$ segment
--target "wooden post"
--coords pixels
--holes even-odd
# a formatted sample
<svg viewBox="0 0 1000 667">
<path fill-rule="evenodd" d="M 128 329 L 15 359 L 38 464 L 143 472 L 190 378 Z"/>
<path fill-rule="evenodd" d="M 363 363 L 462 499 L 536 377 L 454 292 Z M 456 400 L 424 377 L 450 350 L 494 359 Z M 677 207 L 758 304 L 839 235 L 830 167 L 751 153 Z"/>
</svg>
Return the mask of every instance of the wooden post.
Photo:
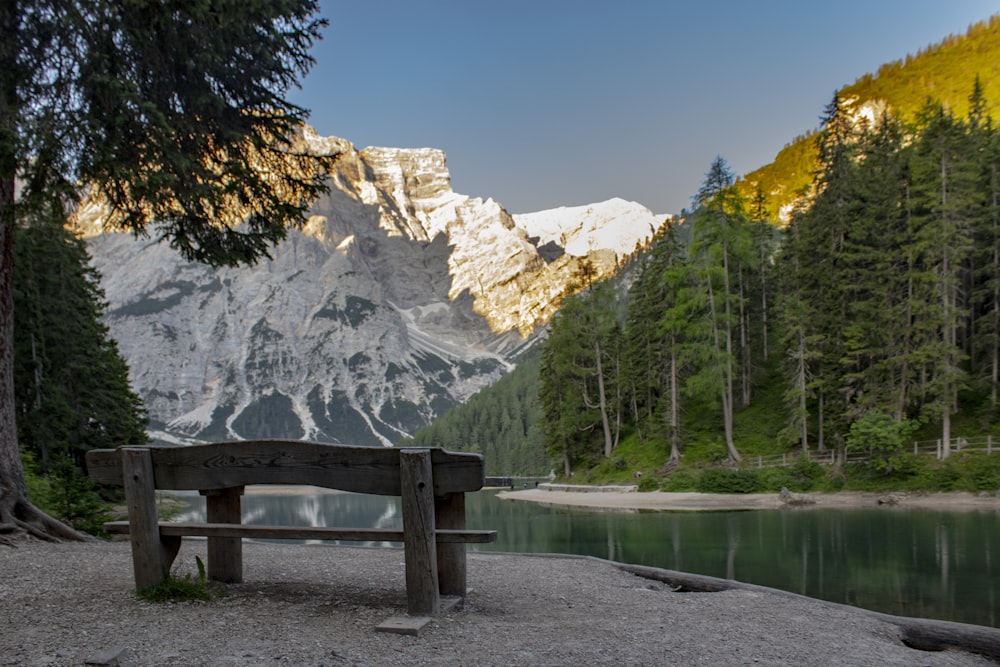
<svg viewBox="0 0 1000 667">
<path fill-rule="evenodd" d="M 126 448 L 121 449 L 123 468 L 123 478 L 129 522 L 129 530 L 136 587 L 141 591 L 161 583 L 169 571 L 170 562 L 160 539 L 156 506 L 155 489 L 151 454 L 148 448 Z"/>
<path fill-rule="evenodd" d="M 405 538 L 404 547 L 408 608 L 410 616 L 428 616 L 437 614 L 440 606 L 440 599 L 435 529 L 432 462 L 430 450 L 423 448 L 402 448 L 400 452 L 401 500 Z"/>
<path fill-rule="evenodd" d="M 441 595 L 465 597 L 467 589 L 466 568 L 466 544 L 460 543 L 436 543 L 437 568 Z M 465 493 L 453 493 L 440 497 L 435 497 L 435 522 L 438 529 L 466 529 Z"/>
<path fill-rule="evenodd" d="M 243 581 L 242 572 L 242 539 L 238 537 L 207 537 L 207 576 L 210 580 L 228 583 L 239 583 Z M 243 486 L 206 490 L 199 492 L 206 497 L 206 518 L 208 523 L 229 523 L 240 524 L 242 520 L 241 507 L 241 497 L 244 491 Z"/>
</svg>

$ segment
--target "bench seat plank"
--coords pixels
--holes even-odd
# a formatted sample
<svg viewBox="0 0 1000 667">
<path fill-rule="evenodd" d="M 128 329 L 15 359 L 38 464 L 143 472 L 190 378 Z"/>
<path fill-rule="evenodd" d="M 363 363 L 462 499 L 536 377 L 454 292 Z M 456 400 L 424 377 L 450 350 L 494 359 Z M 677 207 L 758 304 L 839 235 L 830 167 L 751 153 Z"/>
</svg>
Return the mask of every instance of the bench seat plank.
<svg viewBox="0 0 1000 667">
<path fill-rule="evenodd" d="M 299 526 L 251 525 L 231 523 L 176 523 L 160 522 L 159 526 L 160 534 L 166 536 L 240 537 L 262 539 L 303 539 L 361 541 L 385 541 L 404 542 L 404 533 L 402 529 L 377 529 Z M 436 529 L 435 540 L 442 543 L 490 543 L 496 541 L 497 535 L 496 530 L 460 530 Z M 129 521 L 116 521 L 103 524 L 108 533 L 129 534 Z"/>
</svg>

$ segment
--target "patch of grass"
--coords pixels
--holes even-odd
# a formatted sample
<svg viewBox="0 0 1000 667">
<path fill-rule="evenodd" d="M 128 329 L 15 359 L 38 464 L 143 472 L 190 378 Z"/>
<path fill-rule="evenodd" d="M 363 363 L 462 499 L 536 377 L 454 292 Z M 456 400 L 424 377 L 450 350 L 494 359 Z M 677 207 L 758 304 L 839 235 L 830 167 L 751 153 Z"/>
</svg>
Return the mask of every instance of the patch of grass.
<svg viewBox="0 0 1000 667">
<path fill-rule="evenodd" d="M 638 487 L 638 492 L 649 492 L 658 491 L 660 488 L 660 483 L 655 477 L 644 477 L 639 480 Z"/>
<path fill-rule="evenodd" d="M 170 572 L 160 584 L 138 591 L 137 595 L 142 600 L 159 603 L 166 602 L 199 601 L 207 601 L 221 594 L 221 590 L 208 586 L 204 562 L 196 555 L 197 575 L 186 573 L 182 576 L 178 576 Z"/>
</svg>

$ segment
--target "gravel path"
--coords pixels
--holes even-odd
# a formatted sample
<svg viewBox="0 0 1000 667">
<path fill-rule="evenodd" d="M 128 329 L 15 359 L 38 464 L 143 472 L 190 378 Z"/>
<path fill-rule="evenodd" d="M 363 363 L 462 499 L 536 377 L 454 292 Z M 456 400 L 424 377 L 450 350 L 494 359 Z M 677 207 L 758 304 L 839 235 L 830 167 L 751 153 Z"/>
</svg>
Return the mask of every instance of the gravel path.
<svg viewBox="0 0 1000 667">
<path fill-rule="evenodd" d="M 418 637 L 373 632 L 376 624 L 406 611 L 402 550 L 250 543 L 244 545 L 245 583 L 228 586 L 226 595 L 209 602 L 158 604 L 141 602 L 134 596 L 128 543 L 47 544 L 27 542 L 15 549 L 0 548 L 0 665 L 84 665 L 88 660 L 120 665 L 294 665 L 334 667 L 344 665 L 733 665 L 970 666 L 996 664 L 983 657 L 959 651 L 923 652 L 902 645 L 897 627 L 852 609 L 760 590 L 732 590 L 714 593 L 678 593 L 661 583 L 629 574 L 604 561 L 573 557 L 475 553 L 469 555 L 469 585 L 474 588 L 465 607 L 438 618 Z M 196 554 L 203 556 L 204 542 L 187 540 L 177 561 L 180 572 L 194 572 Z"/>
</svg>

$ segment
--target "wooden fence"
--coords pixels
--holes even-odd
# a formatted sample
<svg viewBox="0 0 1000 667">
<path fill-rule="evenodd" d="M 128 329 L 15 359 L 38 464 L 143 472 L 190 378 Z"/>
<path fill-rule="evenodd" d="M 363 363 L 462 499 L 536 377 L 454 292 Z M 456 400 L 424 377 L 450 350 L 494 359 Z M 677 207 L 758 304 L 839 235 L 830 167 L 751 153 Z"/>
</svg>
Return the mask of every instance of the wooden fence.
<svg viewBox="0 0 1000 667">
<path fill-rule="evenodd" d="M 810 459 L 823 465 L 832 465 L 836 462 L 834 450 L 806 450 L 766 456 L 744 457 L 744 466 L 761 468 L 768 467 L 779 467 L 793 465 L 803 453 Z M 984 451 L 989 455 L 1000 452 L 1000 437 L 995 438 L 991 435 L 968 437 L 951 438 L 951 453 L 970 451 Z M 936 440 L 914 441 L 912 445 L 912 454 L 917 455 L 922 454 L 933 455 L 941 461 L 943 454 L 942 438 Z M 854 453 L 847 456 L 846 462 L 859 462 L 866 461 L 871 457 L 867 454 Z"/>
</svg>

